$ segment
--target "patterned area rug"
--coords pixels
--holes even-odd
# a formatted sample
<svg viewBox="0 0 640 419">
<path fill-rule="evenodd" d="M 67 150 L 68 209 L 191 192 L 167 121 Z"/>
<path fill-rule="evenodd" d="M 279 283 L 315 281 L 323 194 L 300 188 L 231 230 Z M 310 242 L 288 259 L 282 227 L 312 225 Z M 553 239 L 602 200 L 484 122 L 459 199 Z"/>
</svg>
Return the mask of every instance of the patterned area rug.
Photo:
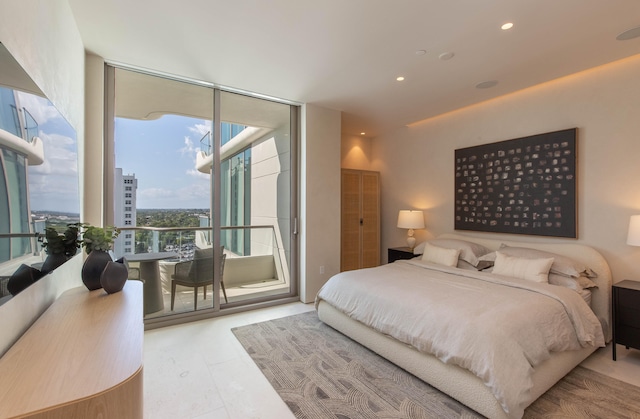
<svg viewBox="0 0 640 419">
<path fill-rule="evenodd" d="M 482 418 L 480 415 L 319 321 L 314 311 L 280 319 L 234 328 L 233 332 L 296 417 L 312 419 L 401 418 Z M 578 366 L 525 411 L 525 418 L 640 418 L 640 388 Z"/>
</svg>

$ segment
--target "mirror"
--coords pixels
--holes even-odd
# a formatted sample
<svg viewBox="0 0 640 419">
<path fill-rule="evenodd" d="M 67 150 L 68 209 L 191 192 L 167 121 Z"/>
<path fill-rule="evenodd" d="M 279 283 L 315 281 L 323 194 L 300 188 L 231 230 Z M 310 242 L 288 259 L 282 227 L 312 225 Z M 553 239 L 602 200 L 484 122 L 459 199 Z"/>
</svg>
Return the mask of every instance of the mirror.
<svg viewBox="0 0 640 419">
<path fill-rule="evenodd" d="M 29 274 L 40 271 L 47 256 L 36 236 L 50 226 L 62 233 L 68 224 L 78 222 L 80 204 L 76 133 L 73 128 L 45 96 L 4 46 L 0 42 L 0 306 L 18 292 L 9 283 L 9 279 L 20 269 L 28 268 Z"/>
</svg>

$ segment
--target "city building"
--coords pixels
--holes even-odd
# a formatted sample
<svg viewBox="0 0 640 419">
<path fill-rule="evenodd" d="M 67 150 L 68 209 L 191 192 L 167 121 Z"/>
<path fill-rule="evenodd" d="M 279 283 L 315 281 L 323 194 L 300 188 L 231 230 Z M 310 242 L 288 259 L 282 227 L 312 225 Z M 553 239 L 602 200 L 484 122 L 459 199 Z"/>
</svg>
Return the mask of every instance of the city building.
<svg viewBox="0 0 640 419">
<path fill-rule="evenodd" d="M 137 189 L 137 180 L 134 174 L 124 175 L 122 168 L 116 168 L 115 173 L 113 198 L 114 202 L 114 222 L 115 226 L 134 227 L 137 225 L 136 195 Z M 124 231 L 114 240 L 114 252 L 118 257 L 128 253 L 135 253 L 135 231 Z"/>
</svg>

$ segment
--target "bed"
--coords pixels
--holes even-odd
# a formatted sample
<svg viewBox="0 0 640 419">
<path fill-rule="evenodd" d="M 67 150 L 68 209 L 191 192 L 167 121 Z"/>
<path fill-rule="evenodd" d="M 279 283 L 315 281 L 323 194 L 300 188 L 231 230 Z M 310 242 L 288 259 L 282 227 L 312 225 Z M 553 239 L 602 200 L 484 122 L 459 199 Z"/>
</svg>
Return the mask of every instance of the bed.
<svg viewBox="0 0 640 419">
<path fill-rule="evenodd" d="M 490 252 L 479 259 L 497 257 L 494 268 L 478 271 L 491 262 L 474 260 L 471 270 L 462 258 L 465 250 L 459 250 L 454 266 L 440 266 L 427 258 L 438 246 L 430 246 L 424 256 L 378 267 L 341 273 L 331 278 L 317 294 L 316 307 L 320 320 L 346 335 L 488 418 L 522 418 L 524 409 L 592 353 L 611 339 L 611 274 L 609 266 L 601 254 L 591 247 L 573 243 L 530 243 L 485 239 L 455 234 L 446 234 L 429 243 L 454 242 L 470 242 Z M 523 249 L 547 252 L 557 256 L 546 262 L 547 278 L 566 279 L 560 263 L 566 258 L 587 269 L 580 274 L 580 280 L 590 281 L 594 285 L 571 289 L 564 284 L 512 279 L 504 270 L 506 266 L 522 267 L 522 258 L 512 257 L 506 250 Z M 506 333 L 526 335 L 527 340 L 537 332 L 550 343 L 519 343 L 520 336 L 512 337 Z M 537 266 L 543 262 L 544 257 L 524 257 Z M 509 314 L 507 306 L 522 307 L 522 313 Z M 480 308 L 471 308 L 469 301 L 475 299 L 480 301 Z M 521 326 L 511 324 L 512 318 L 525 322 Z M 540 324 L 529 324 L 527 318 L 536 319 Z M 417 338 L 417 330 L 430 336 Z M 454 318 L 467 315 L 470 320 L 466 321 Z M 461 301 L 448 300 L 453 295 Z M 428 304 L 423 298 L 434 298 Z M 463 358 L 470 352 L 472 359 Z M 521 275 L 517 269 L 513 276 Z"/>
</svg>

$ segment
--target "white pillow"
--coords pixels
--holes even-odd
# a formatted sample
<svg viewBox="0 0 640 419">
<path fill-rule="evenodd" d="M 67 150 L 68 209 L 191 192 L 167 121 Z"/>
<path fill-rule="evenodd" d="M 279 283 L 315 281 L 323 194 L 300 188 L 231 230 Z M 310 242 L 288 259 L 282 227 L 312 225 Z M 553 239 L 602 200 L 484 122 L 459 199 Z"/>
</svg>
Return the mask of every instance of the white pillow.
<svg viewBox="0 0 640 419">
<path fill-rule="evenodd" d="M 583 264 L 568 257 L 549 252 L 531 248 L 510 246 L 502 244 L 499 251 L 509 256 L 532 259 L 554 258 L 554 262 L 550 270 L 551 273 L 577 278 L 580 276 L 593 277 L 597 277 L 597 274 Z M 479 259 L 483 261 L 488 261 L 495 260 L 495 252 L 481 256 Z"/>
<path fill-rule="evenodd" d="M 419 254 L 423 253 L 424 246 L 428 243 L 439 247 L 451 249 L 459 249 L 460 251 L 459 259 L 465 261 L 474 266 L 478 266 L 480 256 L 484 255 L 490 252 L 491 250 L 482 245 L 464 240 L 456 239 L 434 239 L 427 242 L 423 242 L 414 248 L 414 254 Z"/>
<path fill-rule="evenodd" d="M 493 273 L 519 279 L 527 280 L 540 283 L 548 283 L 548 277 L 550 268 L 554 261 L 554 258 L 536 259 L 521 258 L 508 256 L 497 250 L 495 263 L 493 269 Z"/>
<path fill-rule="evenodd" d="M 422 260 L 433 263 L 447 266 L 456 267 L 460 253 L 460 249 L 449 249 L 436 246 L 426 243 L 424 248 L 424 252 L 422 256 Z"/>
<path fill-rule="evenodd" d="M 583 276 L 576 278 L 564 275 L 556 274 L 550 270 L 549 275 L 549 284 L 556 285 L 566 287 L 574 290 L 578 292 L 582 291 L 584 289 L 597 288 L 597 284 L 596 284 L 587 277 Z"/>
</svg>

